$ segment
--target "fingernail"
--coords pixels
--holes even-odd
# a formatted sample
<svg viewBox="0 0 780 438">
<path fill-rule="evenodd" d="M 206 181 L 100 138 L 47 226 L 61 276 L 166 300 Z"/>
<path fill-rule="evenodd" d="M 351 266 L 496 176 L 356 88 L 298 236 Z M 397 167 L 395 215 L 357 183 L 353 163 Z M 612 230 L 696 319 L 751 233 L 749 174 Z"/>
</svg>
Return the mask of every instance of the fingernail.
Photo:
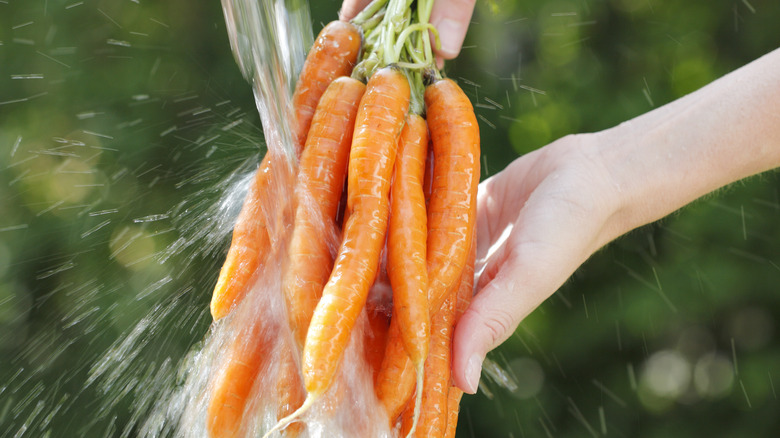
<svg viewBox="0 0 780 438">
<path fill-rule="evenodd" d="M 436 26 L 440 36 L 441 46 L 439 53 L 447 57 L 453 57 L 457 55 L 459 51 L 462 38 L 463 29 L 461 23 L 455 20 L 444 18 Z"/>
<path fill-rule="evenodd" d="M 466 382 L 468 388 L 465 388 L 467 392 L 471 394 L 475 394 L 477 390 L 479 382 L 481 371 L 482 359 L 479 355 L 475 354 L 468 359 L 465 372 Z"/>
</svg>

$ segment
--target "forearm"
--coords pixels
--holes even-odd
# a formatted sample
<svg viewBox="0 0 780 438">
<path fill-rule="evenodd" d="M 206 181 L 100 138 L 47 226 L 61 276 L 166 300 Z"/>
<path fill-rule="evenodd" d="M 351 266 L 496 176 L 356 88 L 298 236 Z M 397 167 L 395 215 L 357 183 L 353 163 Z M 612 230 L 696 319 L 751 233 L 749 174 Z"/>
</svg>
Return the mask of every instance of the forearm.
<svg viewBox="0 0 780 438">
<path fill-rule="evenodd" d="M 613 128 L 596 134 L 595 144 L 610 176 L 612 187 L 621 201 L 605 237 L 607 241 L 634 228 L 661 218 L 700 197 L 734 181 L 780 166 L 780 48 L 761 58 L 678 100 Z"/>
</svg>

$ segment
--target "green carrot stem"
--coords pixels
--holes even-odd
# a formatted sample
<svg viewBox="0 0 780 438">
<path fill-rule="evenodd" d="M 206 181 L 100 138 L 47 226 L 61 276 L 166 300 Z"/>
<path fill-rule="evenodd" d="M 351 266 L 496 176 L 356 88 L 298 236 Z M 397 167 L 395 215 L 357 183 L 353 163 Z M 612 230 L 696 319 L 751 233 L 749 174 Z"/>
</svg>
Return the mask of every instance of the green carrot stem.
<svg viewBox="0 0 780 438">
<path fill-rule="evenodd" d="M 427 67 L 430 67 L 430 64 L 426 62 L 419 62 L 412 63 L 399 61 L 393 64 L 399 67 L 411 70 L 418 70 L 423 69 Z"/>
<path fill-rule="evenodd" d="M 377 13 L 369 17 L 363 22 L 361 26 L 365 34 L 372 32 L 379 24 L 383 19 L 385 15 L 385 11 L 380 9 Z"/>
<path fill-rule="evenodd" d="M 418 0 L 417 6 L 418 18 L 420 24 L 428 24 L 432 10 L 434 0 Z M 433 59 L 429 35 L 426 31 L 422 36 L 422 48 L 425 54 L 425 58 L 431 60 Z M 441 46 L 438 40 L 438 32 L 434 27 L 434 34 L 436 35 L 437 43 L 437 48 Z"/>
<path fill-rule="evenodd" d="M 404 17 L 406 13 L 410 8 L 412 0 L 389 0 L 387 17 L 390 19 L 385 21 L 391 26 L 394 33 L 400 32 L 403 28 L 405 24 Z"/>
<path fill-rule="evenodd" d="M 366 23 L 375 16 L 378 11 L 384 7 L 388 0 L 374 0 L 365 7 L 365 8 L 352 19 L 353 23 L 362 27 L 366 27 Z"/>
<path fill-rule="evenodd" d="M 401 51 L 403 47 L 406 40 L 408 39 L 412 32 L 418 31 L 422 31 L 424 35 L 430 30 L 436 33 L 435 27 L 430 24 L 426 23 L 417 23 L 404 28 L 398 37 L 395 44 L 394 49 L 394 54 L 396 59 L 400 58 Z M 431 62 L 432 57 L 426 57 L 427 62 Z"/>
<path fill-rule="evenodd" d="M 407 39 L 405 44 L 406 52 L 414 63 L 424 63 L 426 62 L 423 51 L 420 45 L 415 43 L 421 41 L 422 38 L 417 38 L 417 41 L 413 42 L 412 39 Z"/>
</svg>

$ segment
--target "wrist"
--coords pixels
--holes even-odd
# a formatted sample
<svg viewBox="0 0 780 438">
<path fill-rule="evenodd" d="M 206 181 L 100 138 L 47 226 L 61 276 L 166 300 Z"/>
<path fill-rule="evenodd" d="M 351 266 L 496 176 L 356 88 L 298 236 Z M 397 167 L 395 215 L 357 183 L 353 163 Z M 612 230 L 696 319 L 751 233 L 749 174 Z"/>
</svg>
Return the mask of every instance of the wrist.
<svg viewBox="0 0 780 438">
<path fill-rule="evenodd" d="M 615 237 L 630 230 L 661 218 L 702 196 L 737 180 L 780 166 L 780 49 L 678 100 L 610 129 L 594 134 L 592 143 L 602 158 L 618 204 L 612 219 Z"/>
</svg>

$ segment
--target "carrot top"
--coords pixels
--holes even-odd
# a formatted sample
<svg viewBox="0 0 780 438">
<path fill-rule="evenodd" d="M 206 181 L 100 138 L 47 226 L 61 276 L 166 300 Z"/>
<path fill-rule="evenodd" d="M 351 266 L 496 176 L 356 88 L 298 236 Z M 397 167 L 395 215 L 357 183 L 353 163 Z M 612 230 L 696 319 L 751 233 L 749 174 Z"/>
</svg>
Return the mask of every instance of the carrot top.
<svg viewBox="0 0 780 438">
<path fill-rule="evenodd" d="M 423 96 L 424 90 L 424 77 L 434 74 L 440 76 L 436 68 L 430 36 L 432 32 L 437 48 L 439 45 L 438 32 L 429 22 L 434 0 L 417 0 L 414 8 L 412 0 L 374 0 L 351 21 L 362 30 L 364 38 L 363 53 L 352 74 L 354 78 L 365 81 L 381 68 L 392 65 L 399 67 L 408 77 L 412 91 L 410 111 L 416 114 L 422 114 L 424 110 Z"/>
</svg>

